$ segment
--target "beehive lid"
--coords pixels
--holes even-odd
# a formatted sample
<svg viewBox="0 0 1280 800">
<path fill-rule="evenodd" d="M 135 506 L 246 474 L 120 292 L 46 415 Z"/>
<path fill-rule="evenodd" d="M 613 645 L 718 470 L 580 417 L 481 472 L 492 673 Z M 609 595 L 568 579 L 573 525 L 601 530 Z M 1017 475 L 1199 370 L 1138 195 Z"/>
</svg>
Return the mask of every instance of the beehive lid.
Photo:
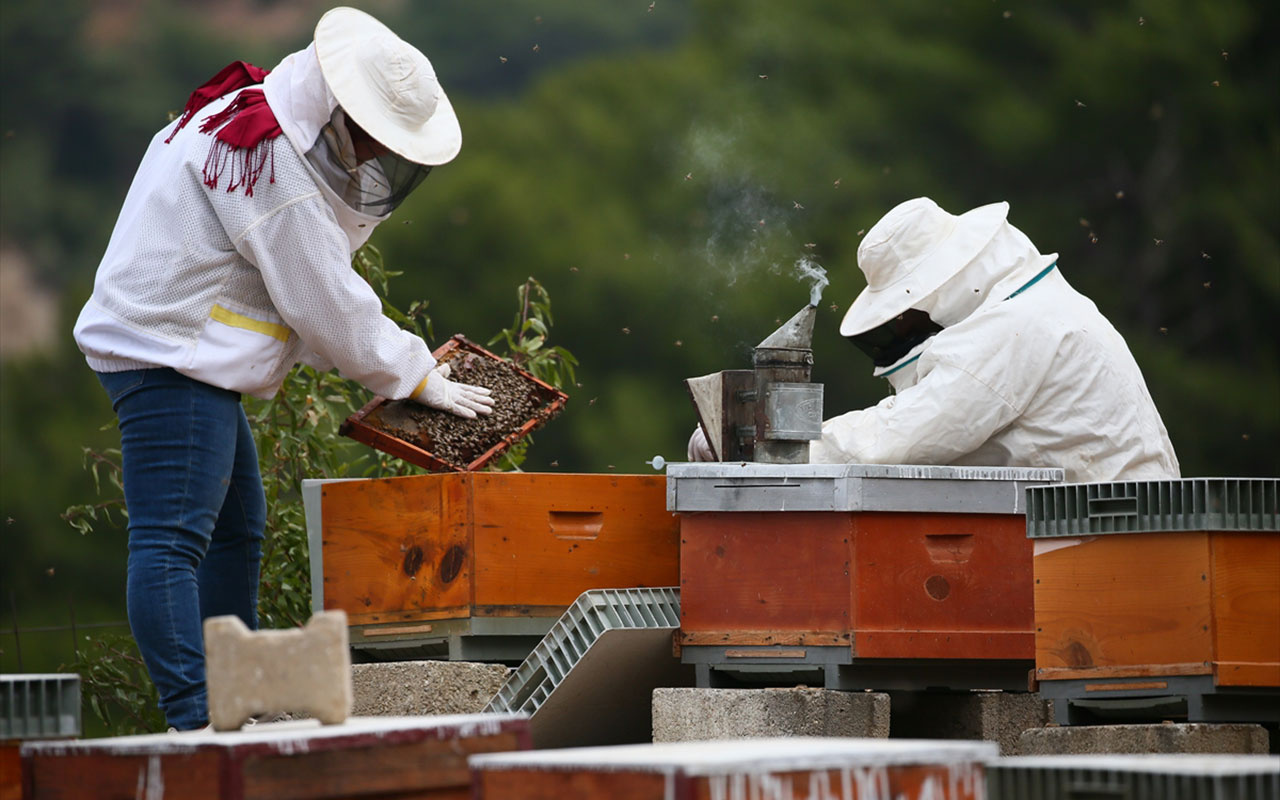
<svg viewBox="0 0 1280 800">
<path fill-rule="evenodd" d="M 914 465 L 862 465 L 738 463 L 679 463 L 667 465 L 667 510 L 678 512 L 713 511 L 864 511 L 1023 514 L 1026 487 L 1063 481 L 1064 471 L 1054 468 L 970 467 Z"/>
<path fill-rule="evenodd" d="M 1280 531 L 1280 478 L 1190 478 L 1184 479 L 1065 484 L 1029 488 L 1027 492 L 1027 535 L 1032 539 L 1104 534 L 1191 531 Z"/>
<path fill-rule="evenodd" d="M 314 718 L 253 725 L 234 731 L 197 730 L 174 734 L 166 733 L 61 741 L 28 742 L 22 746 L 22 755 L 64 756 L 93 754 L 115 756 L 156 755 L 190 753 L 208 749 L 284 755 L 358 747 L 363 748 L 375 747 L 382 743 L 399 743 L 429 740 L 453 740 L 492 736 L 511 731 L 521 734 L 527 730 L 527 718 L 521 714 L 459 714 L 455 715 L 392 717 L 350 717 L 341 724 L 323 725 Z"/>
<path fill-rule="evenodd" d="M 976 765 L 996 759 L 1000 750 L 994 742 L 803 737 L 767 738 L 589 747 L 475 755 L 469 758 L 469 765 L 479 770 L 596 771 L 629 771 L 691 776 L 715 776 L 752 773 L 759 774 L 915 765 Z"/>
<path fill-rule="evenodd" d="M 991 800 L 1048 800 L 1076 796 L 1081 792 L 1097 792 L 1088 796 L 1159 798 L 1181 797 L 1190 800 L 1208 800 L 1276 797 L 1280 789 L 1280 757 L 1257 755 L 1146 754 L 1131 755 L 1097 754 L 1089 755 L 1027 756 L 1003 758 L 988 766 L 987 775 L 988 794 Z"/>
<path fill-rule="evenodd" d="M 79 674 L 20 674 L 0 675 L 0 741 L 43 738 L 74 737 L 81 735 L 81 686 Z"/>
<path fill-rule="evenodd" d="M 559 413 L 567 400 L 567 395 L 506 360 L 457 334 L 433 353 L 438 361 L 452 366 L 451 380 L 490 387 L 497 402 L 492 415 L 466 419 L 407 400 L 394 401 L 378 396 L 340 425 L 339 433 L 433 472 L 477 470 L 491 463 L 507 449 Z"/>
</svg>

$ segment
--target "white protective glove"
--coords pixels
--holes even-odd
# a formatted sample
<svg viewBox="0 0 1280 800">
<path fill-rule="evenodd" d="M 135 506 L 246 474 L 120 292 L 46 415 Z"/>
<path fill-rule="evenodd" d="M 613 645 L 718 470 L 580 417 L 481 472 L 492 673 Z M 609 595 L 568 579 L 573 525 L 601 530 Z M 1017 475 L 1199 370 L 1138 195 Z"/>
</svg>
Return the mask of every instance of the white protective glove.
<svg viewBox="0 0 1280 800">
<path fill-rule="evenodd" d="M 695 429 L 688 442 L 687 449 L 687 455 L 690 462 L 713 462 L 717 460 L 706 438 L 702 428 L 699 424 Z"/>
<path fill-rule="evenodd" d="M 417 402 L 433 408 L 451 413 L 463 418 L 473 419 L 480 415 L 490 415 L 494 402 L 489 388 L 450 381 L 451 366 L 445 363 L 439 365 L 429 373 L 425 386 L 413 399 Z"/>
</svg>

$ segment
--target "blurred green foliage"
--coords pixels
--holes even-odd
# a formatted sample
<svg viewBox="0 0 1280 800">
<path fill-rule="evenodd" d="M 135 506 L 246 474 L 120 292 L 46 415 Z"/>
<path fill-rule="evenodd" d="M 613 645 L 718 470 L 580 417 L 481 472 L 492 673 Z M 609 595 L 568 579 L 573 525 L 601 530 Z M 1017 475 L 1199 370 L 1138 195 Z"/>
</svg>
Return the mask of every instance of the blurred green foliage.
<svg viewBox="0 0 1280 800">
<path fill-rule="evenodd" d="M 830 275 L 815 338 L 815 380 L 825 382 L 828 415 L 876 402 L 887 388 L 836 331 L 840 315 L 864 285 L 854 259 L 861 233 L 896 202 L 927 194 L 953 212 L 1001 199 L 1012 203 L 1011 219 L 1045 252 L 1059 252 L 1061 269 L 1123 332 L 1148 379 L 1187 475 L 1280 475 L 1280 354 L 1271 319 L 1280 300 L 1280 149 L 1278 6 L 1251 0 L 1139 2 L 943 1 L 740 0 L 470 3 L 422 3 L 362 2 L 431 56 L 462 120 L 465 146 L 456 161 L 437 169 L 373 240 L 403 274 L 390 289 L 393 306 L 428 299 L 437 332 L 488 333 L 510 319 L 510 290 L 534 274 L 556 302 L 556 339 L 581 361 L 566 411 L 539 434 L 524 469 L 638 472 L 655 453 L 679 459 L 694 419 L 680 379 L 748 364 L 750 348 L 807 301 L 808 286 L 793 274 L 797 259 L 813 257 Z M 306 43 L 320 6 L 306 6 L 294 27 L 216 24 L 209 4 L 147 2 L 127 36 L 113 41 L 96 34 L 104 5 L 68 0 L 8 0 L 0 17 L 0 240 L 24 253 L 41 280 L 62 292 L 64 338 L 46 355 L 4 359 L 0 379 L 0 584 L 23 625 L 66 621 L 66 597 L 75 592 L 79 616 L 118 618 L 123 604 L 123 533 L 81 538 L 57 514 L 94 496 L 92 480 L 80 467 L 81 449 L 115 446 L 106 401 L 68 336 L 138 158 L 152 134 L 196 85 L 235 57 L 267 65 Z M 305 4 L 276 1 L 237 6 L 263 15 Z M 0 669 L 15 669 L 11 646 L 0 635 Z"/>
</svg>

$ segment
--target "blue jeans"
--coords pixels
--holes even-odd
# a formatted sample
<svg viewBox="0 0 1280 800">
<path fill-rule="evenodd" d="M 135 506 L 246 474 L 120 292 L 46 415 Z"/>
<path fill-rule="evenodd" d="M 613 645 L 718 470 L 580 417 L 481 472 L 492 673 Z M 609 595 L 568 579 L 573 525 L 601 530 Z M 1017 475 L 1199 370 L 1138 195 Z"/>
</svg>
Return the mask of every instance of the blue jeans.
<svg viewBox="0 0 1280 800">
<path fill-rule="evenodd" d="M 254 441 L 237 393 L 207 385 L 165 368 L 97 374 L 111 400 L 121 431 L 124 493 L 129 516 L 129 553 L 127 575 L 127 607 L 131 629 L 160 698 L 159 704 L 170 726 L 182 730 L 202 727 L 208 720 L 202 624 L 205 617 L 234 614 L 256 630 L 258 582 L 266 506 Z"/>
</svg>

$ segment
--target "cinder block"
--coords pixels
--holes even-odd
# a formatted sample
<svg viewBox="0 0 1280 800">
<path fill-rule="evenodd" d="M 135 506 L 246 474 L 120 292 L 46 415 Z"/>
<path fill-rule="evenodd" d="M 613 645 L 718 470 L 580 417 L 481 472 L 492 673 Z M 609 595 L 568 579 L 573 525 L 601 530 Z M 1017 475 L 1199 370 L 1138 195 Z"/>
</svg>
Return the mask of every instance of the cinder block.
<svg viewBox="0 0 1280 800">
<path fill-rule="evenodd" d="M 271 712 L 289 712 L 310 715 L 325 724 L 339 724 L 349 717 L 352 704 L 351 672 L 346 614 L 340 610 L 316 613 L 302 629 L 251 632 L 236 616 L 209 617 L 204 625 L 209 716 L 214 731 L 236 730 L 253 716 Z"/>
<path fill-rule="evenodd" d="M 353 665 L 351 673 L 354 693 L 354 714 L 358 716 L 398 716 L 479 713 L 499 690 L 510 672 L 509 668 L 499 664 L 435 661 L 403 661 Z"/>
<path fill-rule="evenodd" d="M 732 738 L 798 736 L 887 738 L 889 734 L 889 696 L 883 693 L 853 692 L 806 688 L 727 689 L 691 688 L 663 688 L 654 690 L 652 705 L 653 737 L 655 742 L 675 742 Z"/>
<path fill-rule="evenodd" d="M 1020 737 L 1019 748 L 1022 755 L 1094 754 L 1101 753 L 1134 754 L 1142 753 L 1269 754 L 1269 733 L 1259 724 L 1171 723 L 1157 724 L 1127 724 L 1088 726 L 1058 726 L 1027 730 Z"/>
<path fill-rule="evenodd" d="M 1003 755 L 1019 755 L 1019 738 L 1027 729 L 1040 728 L 1053 721 L 1052 703 L 1035 693 L 991 691 L 968 692 L 918 692 L 890 693 L 892 707 L 891 736 L 895 738 L 982 740 L 997 742 Z"/>
</svg>

